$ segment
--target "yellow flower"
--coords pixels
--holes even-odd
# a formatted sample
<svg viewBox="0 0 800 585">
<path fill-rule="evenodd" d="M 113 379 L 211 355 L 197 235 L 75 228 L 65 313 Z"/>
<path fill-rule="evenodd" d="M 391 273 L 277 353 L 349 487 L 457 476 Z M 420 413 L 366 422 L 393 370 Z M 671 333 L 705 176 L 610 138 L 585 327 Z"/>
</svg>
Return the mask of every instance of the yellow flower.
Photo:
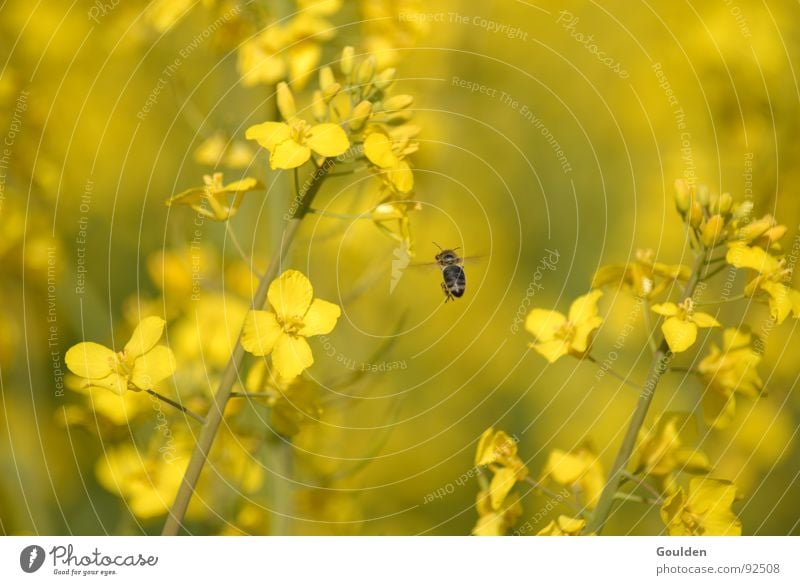
<svg viewBox="0 0 800 585">
<path fill-rule="evenodd" d="M 554 481 L 579 493 L 588 508 L 595 508 L 605 484 L 605 477 L 601 462 L 593 450 L 585 446 L 571 452 L 566 452 L 560 449 L 554 449 L 550 455 L 543 471 L 542 482 L 550 478 Z"/>
<path fill-rule="evenodd" d="M 125 444 L 120 446 L 107 448 L 104 456 L 98 460 L 95 470 L 99 483 L 107 490 L 124 498 L 131 511 L 139 518 L 147 519 L 156 517 L 166 513 L 174 499 L 182 480 L 188 457 L 180 451 L 167 451 L 151 457 L 138 452 L 134 446 Z"/>
<path fill-rule="evenodd" d="M 647 432 L 641 432 L 635 459 L 637 460 L 636 471 L 645 473 L 659 479 L 667 493 L 673 493 L 674 472 L 685 472 L 695 474 L 702 474 L 710 472 L 710 465 L 706 454 L 683 446 L 691 440 L 695 427 L 692 415 L 685 413 L 665 413 L 660 419 L 656 427 Z"/>
<path fill-rule="evenodd" d="M 313 298 L 313 288 L 306 276 L 295 270 L 288 270 L 271 283 L 268 292 L 268 297 L 272 310 L 251 310 L 246 316 L 242 339 L 242 346 L 253 355 L 262 356 L 272 354 L 272 362 L 281 378 L 290 379 L 299 375 L 314 362 L 310 346 L 305 338 L 328 333 L 332 331 L 341 312 L 339 305 Z"/>
<path fill-rule="evenodd" d="M 383 131 L 373 131 L 364 139 L 364 153 L 368 160 L 377 167 L 391 184 L 401 193 L 406 193 L 412 190 L 414 185 L 413 174 L 408 163 L 405 159 L 406 156 L 418 150 L 417 142 L 411 142 L 407 135 L 396 141 Z"/>
<path fill-rule="evenodd" d="M 745 294 L 752 296 L 759 292 L 767 293 L 770 312 L 776 323 L 781 324 L 792 312 L 795 318 L 800 318 L 800 291 L 794 289 L 783 282 L 790 278 L 792 270 L 786 266 L 786 260 L 777 258 L 759 247 L 749 247 L 741 244 L 732 246 L 727 253 L 726 259 L 729 264 L 739 268 L 745 268 L 753 270 L 759 273 L 745 288 Z"/>
<path fill-rule="evenodd" d="M 778 224 L 776 220 L 773 216 L 768 214 L 759 219 L 742 224 L 736 231 L 733 240 L 737 241 L 741 244 L 753 244 L 761 246 L 767 249 L 780 249 L 778 242 L 787 232 L 786 226 Z"/>
<path fill-rule="evenodd" d="M 476 507 L 479 518 L 471 533 L 476 536 L 503 536 L 516 522 L 523 511 L 520 503 L 518 494 L 514 493 L 506 497 L 501 507 L 497 508 L 493 507 L 489 492 L 481 490 L 477 497 Z"/>
<path fill-rule="evenodd" d="M 694 478 L 689 482 L 688 497 L 682 488 L 678 488 L 675 493 L 666 499 L 661 508 L 661 517 L 670 536 L 697 536 L 701 535 L 740 536 L 742 531 L 741 522 L 731 510 L 731 506 L 736 497 L 736 488 L 730 482 L 704 478 Z"/>
<path fill-rule="evenodd" d="M 404 244 L 410 256 L 413 256 L 413 237 L 409 212 L 421 210 L 421 203 L 411 200 L 396 200 L 390 195 L 380 203 L 372 210 L 371 217 L 377 227 L 392 238 Z"/>
<path fill-rule="evenodd" d="M 698 367 L 700 377 L 706 386 L 702 399 L 704 418 L 708 424 L 719 429 L 727 427 L 734 417 L 736 405 L 735 393 L 740 393 L 751 398 L 758 398 L 764 384 L 757 371 L 757 367 L 761 360 L 761 355 L 751 347 L 753 336 L 748 331 L 731 328 L 724 331 L 722 349 L 713 344 L 708 355 L 701 361 Z"/>
<path fill-rule="evenodd" d="M 518 456 L 516 442 L 503 431 L 495 431 L 491 427 L 482 434 L 477 448 L 475 462 L 475 466 L 488 466 L 493 473 L 489 489 L 491 507 L 496 510 L 500 509 L 507 495 L 517 482 L 524 480 L 528 473 L 528 469 Z"/>
<path fill-rule="evenodd" d="M 690 269 L 681 265 L 671 265 L 655 262 L 653 250 L 645 249 L 636 251 L 636 257 L 634 261 L 628 264 L 617 264 L 603 266 L 595 273 L 592 284 L 592 288 L 599 288 L 605 285 L 620 283 L 639 297 L 653 299 L 662 293 L 676 281 L 686 281 L 690 275 Z"/>
<path fill-rule="evenodd" d="M 603 293 L 598 290 L 594 290 L 589 293 L 576 299 L 572 304 L 567 317 L 559 312 L 540 309 L 533 309 L 526 318 L 526 329 L 536 337 L 536 342 L 529 345 L 552 363 L 567 354 L 580 358 L 588 353 L 591 343 L 592 334 L 602 323 L 602 319 L 598 314 L 597 302 Z"/>
<path fill-rule="evenodd" d="M 339 125 L 333 123 L 309 124 L 300 118 L 292 117 L 286 123 L 269 121 L 249 127 L 246 132 L 246 137 L 257 142 L 270 151 L 270 166 L 274 169 L 292 169 L 300 166 L 310 159 L 312 151 L 323 157 L 333 157 L 345 153 L 350 145 L 348 137 Z"/>
<path fill-rule="evenodd" d="M 695 311 L 693 302 L 691 298 L 687 298 L 681 304 L 669 303 L 657 304 L 652 307 L 652 312 L 668 317 L 662 325 L 662 331 L 671 351 L 675 353 L 683 352 L 689 349 L 696 341 L 699 328 L 721 327 L 720 323 L 709 314 Z"/>
<path fill-rule="evenodd" d="M 580 536 L 586 524 L 585 519 L 573 518 L 563 515 L 559 515 L 558 519 L 552 521 L 543 529 L 537 533 L 537 536 Z"/>
<path fill-rule="evenodd" d="M 167 207 L 177 204 L 189 206 L 200 215 L 218 221 L 226 221 L 236 214 L 245 194 L 251 191 L 264 189 L 264 187 L 259 181 L 253 178 L 246 178 L 223 186 L 222 179 L 222 173 L 215 173 L 211 175 L 204 175 L 204 187 L 192 188 L 175 195 L 166 202 Z M 233 197 L 232 201 L 228 198 Z"/>
<path fill-rule="evenodd" d="M 321 58 L 322 50 L 319 44 L 333 37 L 336 30 L 323 16 L 331 13 L 330 8 L 338 10 L 338 4 L 334 2 L 316 2 L 295 16 L 285 25 L 274 23 L 242 44 L 238 52 L 237 68 L 242 77 L 242 83 L 245 87 L 264 83 L 271 85 L 288 78 L 296 88 L 302 89 L 312 73 L 317 67 Z"/>
<path fill-rule="evenodd" d="M 163 333 L 165 321 L 158 317 L 151 316 L 141 320 L 122 352 L 117 352 L 93 342 L 82 342 L 72 347 L 66 352 L 65 359 L 66 365 L 71 371 L 85 380 L 85 386 L 106 388 L 120 394 L 128 390 L 138 391 L 152 389 L 154 384 L 172 375 L 176 368 L 175 357 L 169 348 L 157 344 Z"/>
</svg>

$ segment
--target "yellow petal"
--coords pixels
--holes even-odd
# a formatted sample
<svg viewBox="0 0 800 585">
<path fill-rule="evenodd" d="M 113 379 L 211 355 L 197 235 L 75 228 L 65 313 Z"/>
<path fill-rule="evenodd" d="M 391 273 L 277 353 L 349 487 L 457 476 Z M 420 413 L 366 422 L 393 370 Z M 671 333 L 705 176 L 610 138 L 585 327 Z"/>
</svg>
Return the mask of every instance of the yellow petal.
<svg viewBox="0 0 800 585">
<path fill-rule="evenodd" d="M 257 141 L 260 145 L 272 151 L 278 143 L 290 139 L 290 128 L 287 124 L 278 122 L 268 122 L 270 121 L 252 126 L 247 129 L 245 135 L 247 139 L 253 140 Z"/>
<path fill-rule="evenodd" d="M 569 343 L 563 340 L 557 339 L 552 339 L 554 340 L 528 345 L 545 358 L 549 363 L 553 363 L 569 353 Z"/>
<path fill-rule="evenodd" d="M 392 150 L 392 142 L 387 135 L 381 132 L 373 132 L 366 137 L 364 141 L 364 154 L 372 163 L 381 168 L 390 168 L 395 166 L 399 160 Z"/>
<path fill-rule="evenodd" d="M 676 317 L 671 317 L 666 320 L 662 326 L 662 330 L 671 351 L 675 353 L 679 353 L 687 350 L 695 343 L 697 336 L 697 327 L 694 323 L 680 319 Z"/>
<path fill-rule="evenodd" d="M 150 351 L 136 359 L 131 375 L 130 381 L 135 386 L 143 390 L 152 389 L 155 384 L 164 379 L 172 375 L 176 369 L 176 361 L 172 351 L 166 346 L 160 345 L 155 347 Z"/>
<path fill-rule="evenodd" d="M 568 535 L 578 535 L 582 531 L 586 524 L 586 520 L 579 518 L 573 518 L 563 515 L 559 515 L 558 520 L 558 526 L 562 532 Z"/>
<path fill-rule="evenodd" d="M 702 328 L 721 327 L 721 324 L 712 316 L 706 313 L 700 312 L 695 312 L 692 316 L 692 320 L 698 327 Z"/>
<path fill-rule="evenodd" d="M 390 180 L 397 190 L 402 193 L 408 193 L 413 189 L 414 181 L 413 173 L 410 168 L 407 162 L 403 161 L 399 161 L 397 165 L 388 171 Z"/>
<path fill-rule="evenodd" d="M 592 288 L 599 288 L 608 284 L 617 284 L 624 279 L 627 272 L 627 265 L 607 265 L 599 267 L 592 279 Z"/>
<path fill-rule="evenodd" d="M 244 192 L 259 189 L 263 189 L 264 187 L 258 180 L 254 178 L 247 177 L 245 178 L 225 185 L 222 189 L 222 191 L 229 192 Z"/>
<path fill-rule="evenodd" d="M 656 304 L 651 307 L 651 310 L 656 313 L 664 316 L 675 317 L 679 312 L 678 306 L 673 303 L 664 303 L 662 304 Z"/>
<path fill-rule="evenodd" d="M 303 319 L 303 326 L 299 329 L 299 334 L 307 337 L 317 335 L 323 335 L 331 332 L 335 326 L 341 312 L 340 306 L 320 299 L 314 299 L 306 314 Z"/>
<path fill-rule="evenodd" d="M 339 125 L 331 123 L 325 123 L 312 126 L 307 142 L 311 149 L 322 156 L 331 157 L 340 155 L 347 151 L 350 145 L 349 141 L 346 134 Z"/>
<path fill-rule="evenodd" d="M 577 482 L 588 469 L 586 461 L 577 455 L 566 452 L 560 449 L 554 449 L 551 453 L 545 467 L 545 474 L 551 476 L 553 480 L 560 484 L 567 486 L 571 485 Z"/>
<path fill-rule="evenodd" d="M 769 300 L 770 312 L 777 324 L 781 324 L 789 315 L 792 310 L 792 299 L 790 296 L 790 289 L 784 284 L 771 281 L 764 281 L 760 283 L 760 288 L 769 294 L 770 298 Z"/>
<path fill-rule="evenodd" d="M 273 364 L 282 378 L 291 379 L 299 375 L 314 363 L 312 352 L 305 338 L 284 334 L 279 337 L 275 345 L 272 358 Z"/>
<path fill-rule="evenodd" d="M 116 394 L 121 395 L 125 393 L 128 389 L 128 380 L 127 376 L 122 376 L 116 373 L 112 373 L 107 376 L 97 379 L 92 379 L 91 382 L 92 387 L 98 387 L 110 390 Z"/>
<path fill-rule="evenodd" d="M 313 288 L 307 277 L 297 270 L 287 270 L 271 283 L 268 292 L 268 298 L 271 306 L 280 321 L 284 322 L 293 321 L 302 321 L 312 304 Z"/>
<path fill-rule="evenodd" d="M 489 487 L 492 508 L 496 510 L 501 507 L 506 497 L 515 484 L 516 480 L 516 474 L 514 470 L 507 468 L 502 468 L 496 471 L 490 483 L 490 489 Z"/>
<path fill-rule="evenodd" d="M 263 356 L 271 353 L 279 336 L 284 332 L 278 323 L 275 315 L 272 311 L 250 310 L 246 316 L 242 336 L 242 345 L 246 351 L 257 356 Z"/>
<path fill-rule="evenodd" d="M 572 352 L 576 354 L 585 354 L 588 350 L 591 342 L 592 334 L 602 323 L 602 317 L 596 316 L 588 320 L 579 323 L 576 328 L 571 345 Z"/>
<path fill-rule="evenodd" d="M 144 354 L 154 347 L 160 339 L 163 333 L 166 322 L 161 317 L 151 316 L 140 321 L 124 349 L 127 358 L 135 358 Z"/>
<path fill-rule="evenodd" d="M 494 435 L 494 431 L 493 427 L 489 427 L 481 436 L 476 451 L 475 464 L 476 466 L 487 465 L 495 461 L 495 455 L 492 447 Z"/>
<path fill-rule="evenodd" d="M 763 274 L 767 274 L 775 272 L 780 269 L 780 264 L 778 260 L 761 248 L 741 245 L 735 245 L 730 248 L 726 255 L 726 261 L 730 264 L 738 268 L 747 268 L 758 271 Z"/>
<path fill-rule="evenodd" d="M 556 331 L 565 323 L 566 319 L 562 314 L 556 311 L 551 311 L 540 309 L 533 309 L 526 318 L 525 327 L 528 331 L 536 337 L 538 341 L 545 342 L 552 340 Z"/>
<path fill-rule="evenodd" d="M 277 144 L 271 152 L 270 161 L 270 165 L 272 169 L 292 169 L 301 166 L 310 159 L 311 151 L 309 147 L 298 143 L 292 139 L 288 139 Z"/>
<path fill-rule="evenodd" d="M 111 373 L 113 364 L 115 363 L 116 355 L 112 350 L 94 342 L 82 342 L 71 347 L 65 354 L 65 361 L 68 368 L 74 373 L 82 378 L 93 379 L 98 379 L 107 376 Z"/>
<path fill-rule="evenodd" d="M 569 312 L 568 318 L 573 324 L 578 324 L 597 316 L 598 314 L 597 302 L 604 293 L 599 290 L 594 290 L 587 294 L 577 298 L 571 305 Z"/>
</svg>

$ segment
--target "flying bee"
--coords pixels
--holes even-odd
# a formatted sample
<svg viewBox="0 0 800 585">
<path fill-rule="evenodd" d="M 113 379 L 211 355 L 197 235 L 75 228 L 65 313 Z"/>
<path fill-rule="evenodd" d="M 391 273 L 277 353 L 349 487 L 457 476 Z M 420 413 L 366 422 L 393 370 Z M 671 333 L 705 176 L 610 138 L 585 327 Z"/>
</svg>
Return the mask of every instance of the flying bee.
<svg viewBox="0 0 800 585">
<path fill-rule="evenodd" d="M 462 297 L 465 291 L 466 283 L 466 276 L 463 267 L 464 260 L 455 253 L 460 248 L 450 249 L 444 249 L 434 242 L 440 251 L 435 257 L 436 262 L 442 271 L 443 282 L 441 283 L 441 287 L 445 295 L 445 303 L 456 298 Z"/>
</svg>

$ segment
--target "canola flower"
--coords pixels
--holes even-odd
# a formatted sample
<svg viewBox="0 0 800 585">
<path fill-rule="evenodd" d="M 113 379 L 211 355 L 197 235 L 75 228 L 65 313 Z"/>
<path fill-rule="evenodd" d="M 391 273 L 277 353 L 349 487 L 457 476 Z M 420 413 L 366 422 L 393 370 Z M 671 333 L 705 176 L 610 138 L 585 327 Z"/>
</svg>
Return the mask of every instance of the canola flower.
<svg viewBox="0 0 800 585">
<path fill-rule="evenodd" d="M 605 483 L 605 476 L 602 464 L 597 455 L 589 446 L 583 446 L 571 452 L 555 449 L 551 451 L 542 473 L 541 484 L 550 479 L 561 485 L 570 489 L 579 495 L 587 508 L 595 508 Z"/>
<path fill-rule="evenodd" d="M 179 205 L 186 205 L 202 216 L 217 221 L 226 221 L 236 215 L 246 193 L 264 189 L 263 185 L 257 180 L 253 178 L 246 178 L 224 185 L 222 172 L 203 176 L 204 183 L 203 187 L 190 188 L 172 197 L 166 202 L 166 206 Z"/>
<path fill-rule="evenodd" d="M 669 302 L 652 306 L 651 310 L 660 315 L 667 317 L 661 328 L 671 351 L 675 353 L 685 352 L 696 343 L 699 328 L 721 327 L 720 323 L 712 316 L 706 313 L 695 310 L 694 303 L 691 298 L 687 298 L 679 304 Z"/>
<path fill-rule="evenodd" d="M 586 525 L 586 520 L 582 518 L 574 518 L 561 514 L 557 519 L 553 520 L 544 528 L 537 533 L 537 536 L 580 536 Z"/>
<path fill-rule="evenodd" d="M 83 342 L 71 347 L 65 354 L 66 366 L 76 375 L 84 379 L 84 386 L 104 388 L 121 395 L 128 390 L 134 391 L 149 390 L 158 382 L 172 375 L 176 369 L 176 361 L 172 352 L 168 347 L 158 344 L 165 328 L 165 321 L 158 317 L 150 316 L 141 321 L 120 353 L 94 342 Z"/>
<path fill-rule="evenodd" d="M 528 469 L 517 454 L 517 443 L 503 431 L 496 431 L 491 427 L 484 432 L 479 441 L 476 453 L 475 466 L 487 466 L 493 473 L 488 492 L 491 506 L 495 511 L 502 507 L 509 493 L 517 482 L 524 480 L 528 474 Z"/>
<path fill-rule="evenodd" d="M 337 305 L 314 297 L 312 285 L 306 276 L 295 270 L 287 270 L 269 285 L 268 297 L 272 310 L 253 310 L 248 313 L 243 329 L 242 344 L 246 351 L 257 356 L 271 355 L 273 365 L 281 378 L 288 379 L 295 378 L 314 363 L 313 355 L 306 338 L 331 333 L 341 313 L 341 308 Z"/>
<path fill-rule="evenodd" d="M 731 506 L 736 498 L 736 488 L 730 482 L 705 478 L 692 478 L 689 483 L 688 493 L 681 488 L 665 500 L 661 508 L 661 517 L 667 528 L 669 536 L 740 536 L 742 531 L 741 522 L 731 510 Z"/>
<path fill-rule="evenodd" d="M 703 412 L 705 421 L 714 428 L 725 429 L 733 419 L 736 411 L 736 394 L 751 398 L 758 398 L 761 394 L 764 385 L 757 368 L 763 357 L 753 347 L 754 336 L 751 332 L 737 328 L 729 328 L 724 331 L 722 346 L 712 344 L 708 353 L 697 366 L 698 374 L 704 385 L 702 400 Z"/>
<path fill-rule="evenodd" d="M 599 328 L 603 321 L 598 312 L 597 302 L 603 293 L 598 290 L 594 290 L 589 293 L 578 298 L 571 305 L 567 317 L 557 311 L 538 309 L 532 310 L 526 318 L 525 326 L 528 331 L 535 336 L 536 341 L 528 345 L 552 363 L 566 355 L 582 358 L 588 354 L 594 331 Z"/>
</svg>

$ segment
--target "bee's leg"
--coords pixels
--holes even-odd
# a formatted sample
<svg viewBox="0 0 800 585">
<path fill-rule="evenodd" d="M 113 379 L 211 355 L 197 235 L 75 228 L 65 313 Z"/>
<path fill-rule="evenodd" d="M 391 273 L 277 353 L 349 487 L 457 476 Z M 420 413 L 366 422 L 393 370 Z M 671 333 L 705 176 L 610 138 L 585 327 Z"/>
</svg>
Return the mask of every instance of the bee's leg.
<svg viewBox="0 0 800 585">
<path fill-rule="evenodd" d="M 452 295 L 443 281 L 440 285 L 445 295 L 445 303 L 449 302 L 448 301 L 453 299 Z"/>
</svg>

